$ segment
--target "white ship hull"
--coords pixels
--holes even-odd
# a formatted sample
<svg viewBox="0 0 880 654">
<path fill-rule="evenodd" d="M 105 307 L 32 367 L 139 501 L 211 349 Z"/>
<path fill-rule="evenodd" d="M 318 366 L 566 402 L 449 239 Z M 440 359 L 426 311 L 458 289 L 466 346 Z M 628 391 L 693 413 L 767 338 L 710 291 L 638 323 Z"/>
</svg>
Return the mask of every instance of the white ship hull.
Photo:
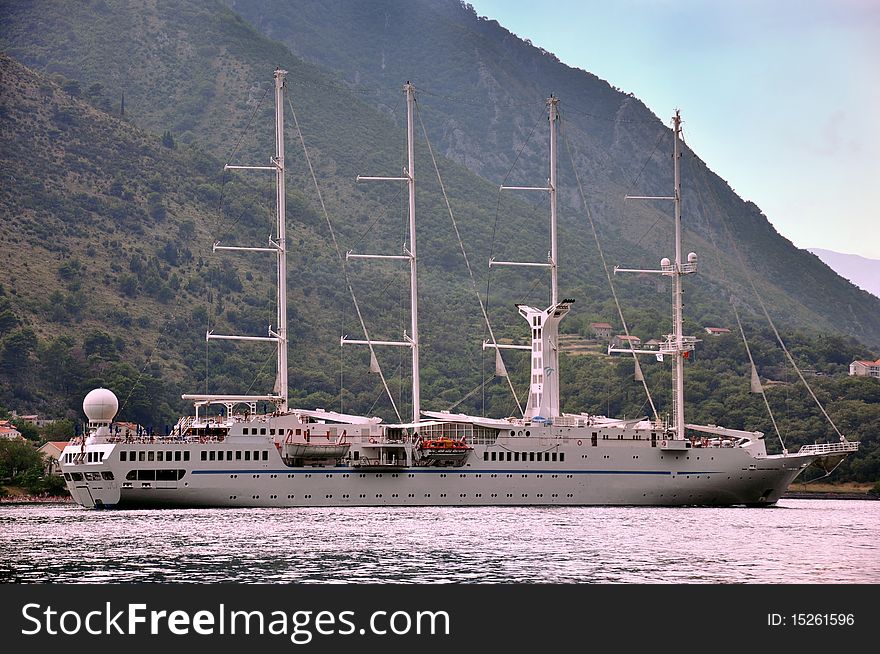
<svg viewBox="0 0 880 654">
<path fill-rule="evenodd" d="M 85 507 L 264 507 L 355 506 L 515 506 L 639 505 L 662 506 L 699 505 L 773 505 L 793 480 L 817 455 L 765 455 L 762 441 L 747 447 L 685 447 L 675 450 L 665 449 L 648 434 L 613 432 L 614 440 L 602 432 L 595 446 L 591 445 L 591 430 L 560 437 L 499 437 L 492 445 L 476 445 L 461 466 L 408 465 L 412 447 L 397 442 L 380 446 L 399 450 L 402 458 L 369 466 L 358 465 L 376 454 L 379 444 L 353 442 L 348 459 L 288 467 L 272 440 L 244 437 L 223 443 L 145 444 L 104 443 L 68 446 L 64 453 L 84 461 L 62 465 L 71 495 Z M 141 451 L 152 452 L 170 452 L 170 462 L 139 461 Z M 212 450 L 223 460 L 201 461 L 202 453 Z M 234 458 L 242 449 L 256 461 Z"/>
</svg>

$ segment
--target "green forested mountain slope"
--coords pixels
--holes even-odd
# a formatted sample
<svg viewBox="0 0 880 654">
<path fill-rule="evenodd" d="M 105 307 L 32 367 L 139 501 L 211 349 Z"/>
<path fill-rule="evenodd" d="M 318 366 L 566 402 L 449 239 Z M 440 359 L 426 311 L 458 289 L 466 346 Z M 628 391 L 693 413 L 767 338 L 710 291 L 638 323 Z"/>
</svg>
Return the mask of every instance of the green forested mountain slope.
<svg viewBox="0 0 880 654">
<path fill-rule="evenodd" d="M 668 195 L 671 188 L 671 138 L 668 114 L 659 121 L 639 100 L 591 74 L 562 64 L 552 55 L 516 37 L 493 20 L 478 17 L 470 6 L 459 0 L 379 0 L 367 3 L 339 0 L 225 0 L 228 4 L 265 34 L 288 45 L 294 52 L 339 71 L 356 88 L 394 87 L 401 79 L 414 79 L 430 93 L 432 135 L 443 152 L 491 180 L 503 180 L 533 126 L 542 101 L 552 92 L 560 98 L 568 141 L 603 232 L 608 239 L 618 239 L 627 262 L 648 266 L 670 253 L 669 207 L 645 206 L 620 201 L 626 193 Z M 723 288 L 714 291 L 734 295 L 756 312 L 760 309 L 744 277 L 733 243 L 760 280 L 758 287 L 776 309 L 774 319 L 790 326 L 802 325 L 851 334 L 876 347 L 880 342 L 880 301 L 847 282 L 814 257 L 778 234 L 758 207 L 737 197 L 727 183 L 687 149 L 683 161 L 685 245 L 703 255 L 703 275 Z M 544 141 L 530 140 L 514 169 L 521 179 L 540 180 L 546 173 Z M 563 171 L 563 236 L 586 228 L 570 174 Z M 567 262 L 581 250 L 563 250 Z M 711 251 L 713 242 L 721 251 L 719 258 Z M 724 310 L 723 320 L 731 320 L 730 311 Z M 658 209 L 667 213 L 658 223 Z"/>
<path fill-rule="evenodd" d="M 9 255 L 0 283 L 0 405 L 74 415 L 85 391 L 99 384 L 115 389 L 123 406 L 120 417 L 158 426 L 185 408 L 178 395 L 205 389 L 241 392 L 271 389 L 274 353 L 260 346 L 204 343 L 204 330 L 263 335 L 274 314 L 271 262 L 211 253 L 211 243 L 260 244 L 270 235 L 274 202 L 270 180 L 255 174 L 223 174 L 223 162 L 264 163 L 272 149 L 271 71 L 277 64 L 289 70 L 289 89 L 342 250 L 399 253 L 406 242 L 406 192 L 397 185 L 355 184 L 356 174 L 398 174 L 405 162 L 400 81 L 349 88 L 331 71 L 299 59 L 217 2 L 114 3 L 100 1 L 62 5 L 40 2 L 2 3 L 1 47 L 32 69 L 5 56 L 0 62 L 4 92 L 0 100 L 0 241 Z M 288 192 L 292 403 L 395 417 L 362 348 L 340 349 L 339 334 L 361 334 L 288 111 Z M 491 375 L 495 362 L 478 347 L 485 334 L 426 145 L 417 144 L 423 408 L 447 409 Z M 497 191 L 498 174 L 481 168 L 482 179 L 444 136 L 444 99 L 427 85 L 418 95 L 418 113 L 436 144 L 461 161 L 438 160 L 481 291 L 491 282 L 491 310 L 498 335 L 514 339 L 523 333 L 512 302 L 546 302 L 546 280 L 531 275 L 494 272 L 487 281 L 486 259 L 541 260 L 547 253 L 547 203 L 535 205 Z M 608 170 L 626 180 L 607 143 L 636 137 L 576 134 L 567 113 L 566 138 L 578 162 L 604 157 L 604 164 L 580 167 L 610 262 L 652 266 L 670 239 L 652 245 L 665 220 L 639 242 L 659 215 L 645 207 L 619 208 L 625 184 L 601 177 Z M 803 297 L 826 271 L 803 260 L 803 279 L 792 293 L 774 276 L 758 279 L 781 322 L 813 332 L 799 337 L 801 364 L 840 375 L 850 359 L 874 356 L 854 339 L 815 334 L 839 330 L 873 342 L 862 333 L 829 321 L 835 306 L 809 307 Z M 570 208 L 563 211 L 562 290 L 579 300 L 566 328 L 585 333 L 590 319 L 617 320 L 586 220 Z M 631 380 L 631 363 L 604 357 L 562 357 L 566 410 L 643 415 L 645 400 Z M 352 279 L 374 337 L 398 339 L 408 323 L 407 280 L 401 267 L 390 264 L 351 265 Z M 708 232 L 690 231 L 688 246 L 700 252 L 706 273 L 688 285 L 688 330 L 727 321 L 727 292 L 712 264 L 720 260 L 732 278 L 736 266 L 722 243 L 723 229 L 713 224 Z M 539 118 L 545 92 L 537 90 L 527 124 L 516 117 L 516 104 L 498 104 L 496 125 L 511 110 L 516 131 L 486 157 L 500 171 L 526 140 L 517 135 L 535 129 L 509 182 L 538 183 L 546 177 L 546 123 Z M 743 393 L 735 375 L 744 372 L 733 340 L 725 348 L 710 350 L 693 365 L 692 405 L 696 420 L 717 417 L 713 393 Z M 668 331 L 668 292 L 638 279 L 617 279 L 632 331 L 647 339 Z M 853 437 L 873 433 L 872 386 L 839 387 L 830 379 L 826 398 L 843 403 Z M 827 435 L 799 394 L 783 383 L 778 398 L 791 412 L 788 424 L 801 440 Z M 396 349 L 379 352 L 403 416 L 409 408 L 408 352 Z M 508 416 L 516 408 L 498 379 L 457 407 Z M 712 205 L 733 210 L 743 204 L 731 193 L 709 194 L 714 177 L 691 156 L 684 173 L 711 198 L 696 216 L 709 216 Z M 770 430 L 753 397 L 740 395 L 726 425 Z M 668 161 L 660 145 L 637 183 L 644 191 L 666 190 Z M 768 347 L 757 350 L 762 374 L 785 383 L 784 362 Z M 661 364 L 645 366 L 662 412 L 667 403 L 668 371 Z M 747 222 L 731 226 L 785 244 L 753 206 Z M 572 169 L 563 152 L 560 167 L 572 205 Z M 520 387 L 529 373 L 512 358 L 509 364 Z M 662 132 L 654 131 L 640 167 Z M 461 131 L 462 144 L 482 136 Z"/>
</svg>

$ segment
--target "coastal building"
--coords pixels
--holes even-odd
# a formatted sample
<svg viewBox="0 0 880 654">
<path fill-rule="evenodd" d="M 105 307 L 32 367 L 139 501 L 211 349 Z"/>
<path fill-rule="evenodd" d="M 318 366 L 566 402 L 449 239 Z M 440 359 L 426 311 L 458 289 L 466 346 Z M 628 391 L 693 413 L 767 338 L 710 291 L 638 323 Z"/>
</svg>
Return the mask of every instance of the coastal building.
<svg viewBox="0 0 880 654">
<path fill-rule="evenodd" d="M 9 420 L 0 420 L 0 440 L 23 440 L 23 437 L 20 431 L 16 429 L 14 425 L 13 426 Z"/>
<path fill-rule="evenodd" d="M 633 348 L 638 348 L 641 344 L 641 340 L 638 336 L 617 335 L 612 338 L 611 343 L 611 348 L 629 348 L 630 346 Z"/>
<path fill-rule="evenodd" d="M 59 460 L 64 449 L 70 443 L 67 441 L 51 441 L 46 443 L 38 449 L 44 460 L 46 474 L 62 474 Z"/>
<path fill-rule="evenodd" d="M 18 419 L 32 424 L 38 428 L 42 428 L 48 425 L 55 423 L 56 419 L 50 419 L 42 417 L 36 414 L 19 415 L 14 409 L 11 413 L 12 419 Z"/>
<path fill-rule="evenodd" d="M 868 376 L 878 378 L 880 378 L 880 358 L 875 361 L 867 361 L 861 360 L 853 361 L 850 365 L 849 376 Z"/>
<path fill-rule="evenodd" d="M 590 324 L 590 329 L 595 337 L 601 339 L 609 339 L 611 336 L 613 327 L 610 323 L 604 322 L 594 322 Z"/>
</svg>

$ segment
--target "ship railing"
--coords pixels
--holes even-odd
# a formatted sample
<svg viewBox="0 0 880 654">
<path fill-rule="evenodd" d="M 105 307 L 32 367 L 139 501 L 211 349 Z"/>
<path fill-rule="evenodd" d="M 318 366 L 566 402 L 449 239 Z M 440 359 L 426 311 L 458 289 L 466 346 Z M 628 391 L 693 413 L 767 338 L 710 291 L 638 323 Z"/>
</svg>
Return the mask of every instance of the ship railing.
<svg viewBox="0 0 880 654">
<path fill-rule="evenodd" d="M 226 440 L 224 435 L 196 436 L 198 435 L 180 435 L 171 434 L 167 435 L 131 435 L 127 436 L 119 435 L 110 436 L 103 439 L 103 442 L 118 444 L 159 444 L 164 445 L 173 444 L 196 443 L 220 443 Z"/>
<path fill-rule="evenodd" d="M 684 352 L 694 350 L 697 341 L 696 337 L 690 336 L 681 336 L 680 342 L 670 335 L 659 345 L 659 353 L 664 354 L 675 353 L 679 351 Z"/>
<path fill-rule="evenodd" d="M 806 445 L 802 446 L 798 452 L 799 455 L 822 455 L 843 453 L 856 452 L 859 448 L 859 443 L 851 441 L 841 441 L 843 442 Z"/>
</svg>

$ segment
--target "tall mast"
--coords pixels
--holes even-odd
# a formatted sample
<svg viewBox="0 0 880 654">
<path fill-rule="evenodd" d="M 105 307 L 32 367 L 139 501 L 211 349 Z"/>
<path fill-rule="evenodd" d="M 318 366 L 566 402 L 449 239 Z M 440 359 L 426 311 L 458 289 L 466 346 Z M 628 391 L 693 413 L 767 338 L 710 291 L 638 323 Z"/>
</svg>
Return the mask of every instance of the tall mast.
<svg viewBox="0 0 880 654">
<path fill-rule="evenodd" d="M 546 187 L 501 186 L 502 189 L 548 192 L 550 204 L 550 250 L 547 263 L 497 261 L 491 260 L 489 265 L 548 267 L 550 271 L 550 306 L 545 309 L 541 309 L 522 304 L 517 306 L 519 313 L 528 322 L 531 333 L 531 345 L 523 346 L 484 342 L 484 348 L 529 350 L 531 354 L 530 392 L 524 413 L 525 418 L 542 417 L 552 419 L 561 416 L 558 365 L 558 352 L 559 348 L 558 325 L 569 311 L 573 300 L 565 299 L 560 302 L 558 296 L 557 179 L 557 146 L 558 98 L 552 96 L 547 100 L 550 136 L 550 176 Z"/>
<path fill-rule="evenodd" d="M 674 192 L 673 196 L 626 196 L 626 199 L 657 200 L 668 200 L 674 202 L 674 263 L 667 258 L 662 258 L 659 270 L 627 269 L 615 267 L 615 272 L 653 273 L 673 277 L 673 323 L 672 334 L 668 334 L 658 350 L 645 350 L 629 348 L 609 348 L 609 353 L 617 352 L 658 355 L 661 359 L 665 354 L 673 356 L 672 375 L 672 387 L 673 405 L 672 428 L 677 439 L 685 439 L 684 392 L 684 360 L 695 347 L 696 337 L 683 335 L 683 305 L 682 276 L 697 272 L 697 255 L 692 252 L 688 254 L 686 262 L 682 259 L 681 236 L 681 178 L 680 171 L 681 149 L 681 122 L 680 113 L 677 109 L 673 117 L 673 130 Z"/>
<path fill-rule="evenodd" d="M 675 240 L 675 256 L 673 276 L 673 335 L 676 345 L 676 354 L 673 367 L 673 398 L 674 402 L 673 423 L 678 439 L 684 439 L 685 433 L 684 400 L 684 375 L 683 360 L 685 353 L 683 338 L 682 277 L 681 234 L 681 217 L 680 140 L 681 124 L 680 113 L 677 109 L 673 118 L 674 131 L 674 218 Z"/>
<path fill-rule="evenodd" d="M 269 247 L 222 246 L 216 241 L 213 246 L 214 251 L 268 252 L 277 254 L 277 325 L 274 330 L 269 326 L 267 336 L 218 335 L 209 330 L 206 335 L 207 340 L 231 340 L 275 342 L 277 347 L 277 370 L 273 393 L 268 395 L 255 396 L 212 394 L 184 394 L 183 399 L 195 400 L 198 404 L 225 403 L 230 412 L 234 403 L 245 402 L 250 403 L 252 412 L 256 411 L 256 402 L 263 401 L 273 402 L 282 413 L 288 409 L 288 363 L 286 263 L 285 182 L 283 116 L 283 95 L 284 79 L 288 72 L 279 68 L 274 71 L 275 95 L 275 156 L 271 158 L 270 166 L 226 165 L 226 170 L 257 170 L 274 171 L 276 178 L 276 206 L 277 222 L 276 239 L 269 238 Z"/>
<path fill-rule="evenodd" d="M 274 390 L 280 397 L 280 409 L 286 412 L 288 397 L 288 352 L 287 325 L 286 242 L 286 217 L 285 207 L 286 203 L 283 116 L 283 92 L 284 78 L 288 71 L 278 69 L 274 70 L 275 89 L 276 135 L 276 152 L 274 162 L 276 170 L 277 238 L 276 244 L 277 249 L 277 334 L 277 376 Z"/>
<path fill-rule="evenodd" d="M 377 259 L 408 260 L 410 264 L 410 291 L 411 313 L 410 334 L 405 333 L 403 341 L 354 340 L 344 337 L 340 340 L 342 344 L 382 345 L 410 347 L 412 355 L 412 423 L 418 422 L 421 414 L 420 405 L 419 341 L 418 332 L 418 290 L 416 244 L 416 222 L 414 158 L 414 130 L 413 113 L 415 97 L 415 88 L 408 80 L 403 88 L 406 96 L 407 116 L 407 166 L 402 177 L 376 177 L 358 176 L 358 181 L 407 181 L 408 193 L 409 232 L 408 242 L 403 255 L 358 254 L 347 253 L 347 259 Z"/>
<path fill-rule="evenodd" d="M 420 418 L 420 384 L 419 361 L 418 316 L 418 295 L 416 241 L 415 206 L 414 149 L 414 125 L 413 118 L 414 96 L 414 86 L 408 82 L 404 86 L 406 96 L 407 116 L 407 141 L 408 163 L 407 175 L 409 218 L 409 239 L 411 302 L 411 339 L 412 363 L 413 423 L 418 422 Z"/>
<path fill-rule="evenodd" d="M 549 260 L 551 275 L 551 305 L 557 304 L 558 300 L 557 267 L 558 256 L 557 241 L 557 133 L 556 127 L 558 115 L 557 110 L 558 98 L 551 95 L 547 102 L 549 113 L 550 135 L 550 168 L 549 195 L 551 219 L 551 247 Z"/>
</svg>

